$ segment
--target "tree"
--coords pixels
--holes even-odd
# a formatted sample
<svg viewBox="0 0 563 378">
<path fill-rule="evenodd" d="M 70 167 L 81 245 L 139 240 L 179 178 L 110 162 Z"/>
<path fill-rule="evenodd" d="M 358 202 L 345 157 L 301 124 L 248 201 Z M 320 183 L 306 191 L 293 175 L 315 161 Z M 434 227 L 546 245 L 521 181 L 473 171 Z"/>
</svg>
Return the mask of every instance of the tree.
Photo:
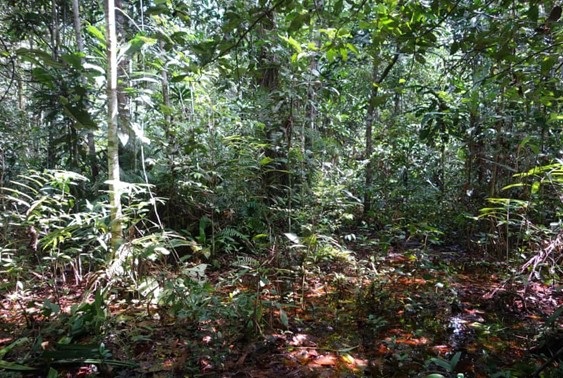
<svg viewBox="0 0 563 378">
<path fill-rule="evenodd" d="M 84 39 L 82 35 L 82 27 L 80 13 L 80 7 L 79 0 L 73 0 L 72 6 L 73 8 L 73 21 L 76 39 L 77 51 L 80 57 L 80 65 L 83 66 L 82 56 L 84 53 Z M 93 181 L 96 181 L 99 173 L 99 169 L 96 154 L 96 148 L 93 130 L 88 130 L 87 134 L 88 156 L 91 169 L 91 176 Z M 82 77 L 81 81 L 84 88 L 87 88 L 87 83 L 84 77 Z"/>
<path fill-rule="evenodd" d="M 107 71 L 107 80 L 106 84 L 107 96 L 107 145 L 108 167 L 109 198 L 111 229 L 111 248 L 113 253 L 116 253 L 122 242 L 123 227 L 122 222 L 121 193 L 120 167 L 119 160 L 118 116 L 118 103 L 117 70 L 118 66 L 117 57 L 117 49 L 116 16 L 115 18 L 116 9 L 114 0 L 106 0 L 105 5 L 106 19 Z"/>
</svg>

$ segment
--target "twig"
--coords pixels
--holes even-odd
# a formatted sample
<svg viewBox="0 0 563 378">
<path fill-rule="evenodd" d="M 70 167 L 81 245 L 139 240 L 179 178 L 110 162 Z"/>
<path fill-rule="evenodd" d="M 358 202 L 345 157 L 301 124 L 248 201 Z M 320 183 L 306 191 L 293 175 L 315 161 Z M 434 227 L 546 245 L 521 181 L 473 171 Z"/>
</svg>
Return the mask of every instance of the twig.
<svg viewBox="0 0 563 378">
<path fill-rule="evenodd" d="M 538 378 L 540 377 L 540 373 L 558 358 L 559 356 L 563 354 L 563 347 L 561 347 L 555 354 L 542 365 L 533 373 L 532 378 Z"/>
</svg>

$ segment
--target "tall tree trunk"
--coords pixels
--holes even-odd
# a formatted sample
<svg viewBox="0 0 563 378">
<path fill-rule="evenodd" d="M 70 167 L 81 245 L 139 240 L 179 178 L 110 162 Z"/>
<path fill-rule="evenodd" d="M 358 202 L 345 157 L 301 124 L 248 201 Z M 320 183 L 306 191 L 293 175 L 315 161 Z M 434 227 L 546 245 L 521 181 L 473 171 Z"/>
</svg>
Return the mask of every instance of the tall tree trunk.
<svg viewBox="0 0 563 378">
<path fill-rule="evenodd" d="M 107 87 L 108 109 L 107 122 L 108 132 L 107 136 L 108 140 L 107 154 L 108 158 L 109 199 L 110 205 L 111 231 L 111 251 L 115 254 L 122 242 L 122 219 L 120 178 L 118 124 L 117 67 L 117 44 L 115 10 L 115 4 L 114 0 L 106 0 L 106 33 L 107 55 Z"/>
<path fill-rule="evenodd" d="M 267 43 L 260 48 L 257 81 L 258 85 L 267 100 L 268 104 L 264 109 L 274 109 L 274 104 L 278 104 L 283 101 L 284 105 L 275 110 L 269 110 L 262 113 L 262 120 L 265 125 L 265 140 L 268 145 L 265 149 L 265 156 L 271 159 L 271 163 L 264 167 L 263 178 L 266 199 L 269 204 L 275 203 L 278 198 L 283 198 L 287 195 L 289 183 L 289 172 L 287 164 L 288 159 L 287 150 L 287 139 L 290 134 L 293 123 L 291 116 L 291 101 L 281 98 L 279 94 L 280 78 L 280 65 L 277 55 Z M 273 11 L 268 11 L 260 28 L 260 33 L 264 39 L 270 38 L 276 31 L 275 17 Z M 283 115 L 283 111 L 289 108 L 289 115 Z"/>
<path fill-rule="evenodd" d="M 50 169 L 56 168 L 58 159 L 57 152 L 56 140 L 61 130 L 57 130 L 59 125 L 53 117 L 48 117 L 47 119 L 48 124 L 47 149 L 47 159 L 46 166 Z M 57 62 L 59 58 L 58 54 L 60 45 L 59 32 L 59 18 L 57 0 L 52 0 L 50 4 L 51 6 L 51 25 L 50 32 L 51 56 L 53 61 Z M 52 108 L 56 109 L 58 100 L 55 96 L 49 99 Z M 72 154 L 72 149 L 70 149 L 70 150 Z"/>
<path fill-rule="evenodd" d="M 400 48 L 399 48 L 387 65 L 378 78 L 378 60 L 374 56 L 372 74 L 373 78 L 371 92 L 366 116 L 365 149 L 366 159 L 368 159 L 368 163 L 366 166 L 365 176 L 364 209 L 364 216 L 368 216 L 371 210 L 372 198 L 371 193 L 372 189 L 374 172 L 373 156 L 373 124 L 377 118 L 379 87 L 389 74 L 397 62 L 400 54 Z"/>
<path fill-rule="evenodd" d="M 127 93 L 127 89 L 130 85 L 129 80 L 131 73 L 131 61 L 127 54 L 123 54 L 117 63 L 117 74 L 119 78 L 117 85 L 118 117 L 119 131 L 122 137 L 126 135 L 126 142 L 123 143 L 123 148 L 121 154 L 123 158 L 122 164 L 128 164 L 123 168 L 138 171 L 138 159 L 137 154 L 138 150 L 136 133 L 132 126 L 132 119 L 130 97 Z M 120 10 L 116 15 L 116 35 L 119 40 L 127 40 L 128 23 L 128 19 L 123 12 L 123 0 L 114 0 L 116 9 Z"/>
<path fill-rule="evenodd" d="M 96 155 L 96 149 L 95 145 L 94 134 L 92 131 L 88 131 L 87 134 L 88 154 L 90 167 L 91 171 L 92 180 L 95 181 L 99 173 L 99 169 L 97 160 Z M 81 32 L 81 23 L 79 7 L 79 0 L 73 0 L 73 21 L 76 40 L 77 50 L 81 54 L 84 50 L 84 43 Z M 81 79 L 82 84 L 86 89 L 86 82 L 85 78 Z"/>
<path fill-rule="evenodd" d="M 378 95 L 379 86 L 373 84 L 368 106 L 366 120 L 365 143 L 365 154 L 368 161 L 365 173 L 364 204 L 364 216 L 368 216 L 371 210 L 373 177 L 374 174 L 373 169 L 373 162 L 372 158 L 373 152 L 373 125 L 376 118 L 376 113 L 377 109 L 375 105 L 375 100 Z M 373 74 L 373 83 L 376 84 L 377 72 L 377 66 L 374 61 Z"/>
</svg>

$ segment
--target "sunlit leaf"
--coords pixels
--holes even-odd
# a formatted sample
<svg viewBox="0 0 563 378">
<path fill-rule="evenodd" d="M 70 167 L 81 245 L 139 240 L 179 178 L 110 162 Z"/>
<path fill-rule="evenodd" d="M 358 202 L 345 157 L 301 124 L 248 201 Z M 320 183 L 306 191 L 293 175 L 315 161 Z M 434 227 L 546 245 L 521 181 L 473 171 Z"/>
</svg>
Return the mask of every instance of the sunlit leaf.
<svg viewBox="0 0 563 378">
<path fill-rule="evenodd" d="M 340 55 L 341 53 L 342 60 L 346 62 L 348 59 L 348 50 L 345 48 L 341 48 L 340 51 Z"/>
<path fill-rule="evenodd" d="M 346 43 L 346 47 L 347 47 L 349 51 L 353 52 L 355 54 L 359 54 L 359 51 L 356 46 L 351 43 Z"/>
<path fill-rule="evenodd" d="M 252 238 L 253 241 L 257 241 L 263 239 L 267 239 L 269 237 L 268 234 L 256 234 L 258 235 L 254 235 Z"/>
<path fill-rule="evenodd" d="M 296 244 L 299 243 L 300 243 L 300 238 L 296 235 L 293 233 L 284 233 L 284 234 L 291 242 Z"/>
<path fill-rule="evenodd" d="M 296 41 L 293 37 L 289 36 L 290 37 L 280 36 L 280 38 L 289 44 L 297 53 L 301 53 L 302 51 L 302 49 L 298 41 Z"/>
<path fill-rule="evenodd" d="M 102 30 L 93 25 L 89 24 L 86 28 L 86 31 L 92 36 L 100 42 L 104 43 L 105 45 L 105 35 L 103 31 L 102 33 Z"/>
<path fill-rule="evenodd" d="M 337 50 L 333 49 L 330 49 L 326 51 L 326 56 L 328 61 L 331 62 L 335 59 L 338 53 Z"/>
<path fill-rule="evenodd" d="M 268 156 L 264 157 L 259 161 L 259 163 L 262 167 L 263 166 L 267 165 L 273 162 L 274 160 L 270 157 L 266 157 Z"/>
<path fill-rule="evenodd" d="M 512 188 L 525 187 L 529 186 L 528 184 L 521 182 L 518 183 L 510 184 L 502 188 L 502 190 L 507 190 Z"/>
<path fill-rule="evenodd" d="M 350 364 L 354 364 L 355 363 L 355 359 L 348 353 L 344 353 L 340 355 L 340 358 L 346 363 Z"/>
</svg>

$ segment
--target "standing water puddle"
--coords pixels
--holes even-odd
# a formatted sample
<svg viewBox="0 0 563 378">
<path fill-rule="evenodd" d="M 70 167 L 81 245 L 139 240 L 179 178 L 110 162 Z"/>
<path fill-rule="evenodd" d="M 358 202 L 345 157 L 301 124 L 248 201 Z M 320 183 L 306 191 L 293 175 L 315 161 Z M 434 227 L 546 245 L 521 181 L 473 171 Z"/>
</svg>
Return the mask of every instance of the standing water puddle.
<svg viewBox="0 0 563 378">
<path fill-rule="evenodd" d="M 459 351 L 466 350 L 468 345 L 474 341 L 475 335 L 475 329 L 478 325 L 483 323 L 484 319 L 479 316 L 472 314 L 461 313 L 453 316 L 449 319 L 448 327 L 447 328 L 449 335 L 448 341 L 453 351 Z"/>
</svg>

